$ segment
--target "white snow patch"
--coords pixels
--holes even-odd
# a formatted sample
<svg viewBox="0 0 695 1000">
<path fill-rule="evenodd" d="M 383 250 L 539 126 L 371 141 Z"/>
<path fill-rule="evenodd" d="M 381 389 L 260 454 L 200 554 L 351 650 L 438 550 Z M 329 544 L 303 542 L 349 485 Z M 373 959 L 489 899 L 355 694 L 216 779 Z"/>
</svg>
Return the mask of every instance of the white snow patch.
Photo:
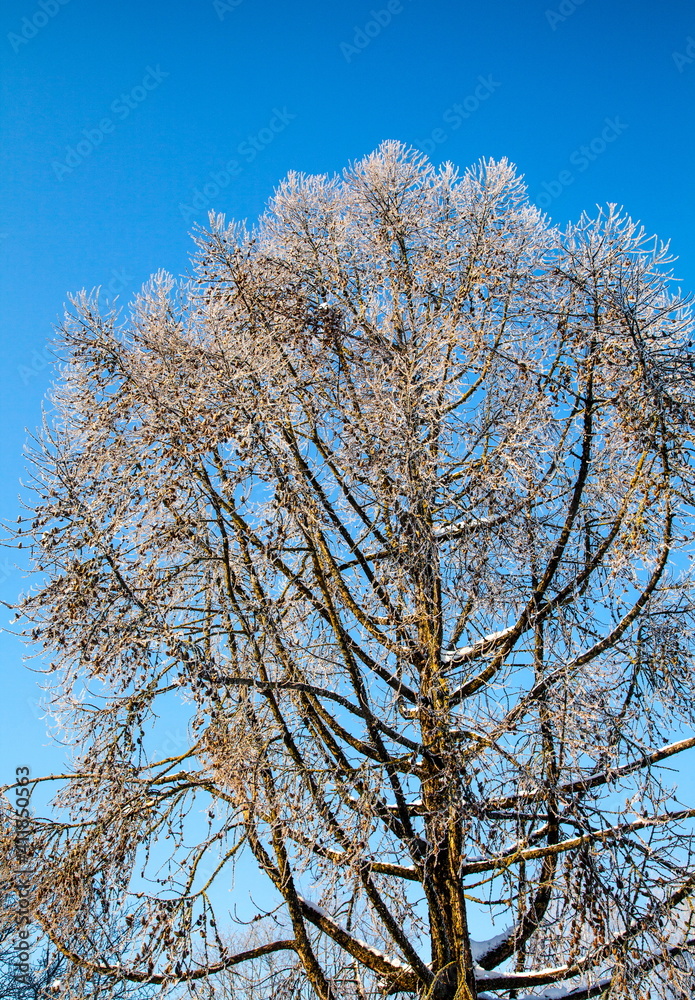
<svg viewBox="0 0 695 1000">
<path fill-rule="evenodd" d="M 449 525 L 441 526 L 435 529 L 434 534 L 436 538 L 444 537 L 465 530 L 474 530 L 485 527 L 494 526 L 499 520 L 498 516 L 470 521 L 462 520 Z"/>
<path fill-rule="evenodd" d="M 509 927 L 497 935 L 489 939 L 482 941 L 470 940 L 471 951 L 474 962 L 479 962 L 487 954 L 506 941 L 514 931 L 514 927 Z M 481 974 L 485 974 L 484 970 L 481 970 Z"/>
<path fill-rule="evenodd" d="M 470 656 L 486 646 L 487 644 L 511 634 L 516 626 L 510 626 L 502 630 L 490 634 L 478 640 L 471 645 L 459 648 L 455 650 L 442 653 L 442 662 L 449 663 L 455 662 L 464 657 Z"/>
<path fill-rule="evenodd" d="M 344 929 L 334 918 L 318 905 L 299 895 L 298 899 L 307 907 L 323 918 L 334 927 L 339 930 L 373 955 L 381 958 L 386 962 L 395 967 L 406 970 L 410 970 L 410 966 L 405 964 L 398 959 L 388 955 Z"/>
</svg>

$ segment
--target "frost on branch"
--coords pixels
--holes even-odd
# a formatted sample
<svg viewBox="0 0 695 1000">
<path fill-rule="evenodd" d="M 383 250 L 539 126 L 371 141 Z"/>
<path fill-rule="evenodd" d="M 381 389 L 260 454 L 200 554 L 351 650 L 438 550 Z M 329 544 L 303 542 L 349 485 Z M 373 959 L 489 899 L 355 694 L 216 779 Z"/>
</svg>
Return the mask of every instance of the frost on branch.
<svg viewBox="0 0 695 1000">
<path fill-rule="evenodd" d="M 55 813 L 35 826 L 34 916 L 79 974 L 158 987 L 162 993 L 233 988 L 246 997 L 315 996 L 325 1000 L 392 996 L 466 1000 L 476 997 L 672 997 L 692 987 L 693 809 L 677 802 L 670 765 L 693 747 L 693 592 L 684 554 L 692 550 L 693 351 L 690 309 L 673 291 L 668 252 L 613 206 L 560 232 L 534 208 L 510 163 L 486 161 L 460 175 L 392 142 L 335 178 L 290 175 L 251 233 L 216 216 L 198 239 L 195 279 L 185 284 L 158 273 L 123 319 L 80 295 L 61 331 L 62 370 L 46 425 L 35 446 L 32 508 L 16 533 L 31 544 L 38 576 L 20 608 L 50 661 L 50 696 L 75 753 L 71 774 L 60 780 Z M 473 941 L 483 916 L 495 926 L 487 942 Z"/>
</svg>

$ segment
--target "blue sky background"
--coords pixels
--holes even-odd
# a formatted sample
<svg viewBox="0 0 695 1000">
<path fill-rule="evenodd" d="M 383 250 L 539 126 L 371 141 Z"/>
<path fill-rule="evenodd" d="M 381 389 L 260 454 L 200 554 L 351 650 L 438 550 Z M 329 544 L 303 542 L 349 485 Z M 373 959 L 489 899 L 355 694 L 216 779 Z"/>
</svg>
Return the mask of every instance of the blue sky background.
<svg viewBox="0 0 695 1000">
<path fill-rule="evenodd" d="M 681 0 L 582 0 L 492 0 L 477 4 L 437 0 L 353 0 L 335 4 L 306 0 L 283 4 L 272 0 L 122 0 L 118 5 L 85 0 L 5 0 L 0 17 L 2 176 L 0 220 L 1 518 L 16 520 L 26 429 L 36 428 L 51 375 L 47 345 L 68 292 L 99 285 L 126 300 L 152 272 L 162 267 L 178 275 L 186 271 L 194 221 L 206 222 L 208 208 L 253 221 L 287 171 L 334 172 L 391 137 L 431 151 L 434 161 L 449 160 L 464 168 L 482 156 L 510 157 L 527 178 L 531 196 L 561 223 L 606 202 L 618 202 L 660 237 L 671 239 L 684 289 L 695 291 L 695 199 L 693 195 L 695 80 L 695 4 Z M 22 764 L 43 772 L 61 757 L 48 746 L 34 678 L 21 667 L 22 647 L 11 634 L 0 636 L 2 675 L 0 785 Z M 0 549 L 0 597 L 10 602 L 24 585 L 19 552 Z"/>
</svg>

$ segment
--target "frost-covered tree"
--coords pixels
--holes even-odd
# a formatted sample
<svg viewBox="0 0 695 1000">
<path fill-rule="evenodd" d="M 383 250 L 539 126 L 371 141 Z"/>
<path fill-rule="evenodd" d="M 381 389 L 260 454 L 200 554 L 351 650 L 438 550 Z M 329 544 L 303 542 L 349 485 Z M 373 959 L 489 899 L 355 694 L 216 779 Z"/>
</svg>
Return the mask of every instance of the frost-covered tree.
<svg viewBox="0 0 695 1000">
<path fill-rule="evenodd" d="M 686 558 L 692 537 L 695 373 L 690 312 L 672 290 L 667 251 L 613 207 L 561 231 L 528 202 L 522 182 L 507 161 L 483 163 L 461 175 L 391 141 L 337 178 L 289 176 L 253 233 L 215 218 L 200 239 L 194 280 L 179 284 L 159 273 L 123 318 L 80 296 L 60 333 L 62 366 L 51 413 L 34 452 L 34 498 L 17 534 L 32 550 L 38 582 L 19 608 L 50 665 L 52 707 L 75 751 L 72 771 L 60 780 L 54 815 L 35 822 L 33 916 L 79 970 L 194 996 L 373 998 L 690 997 L 693 985 L 694 809 L 676 799 L 674 766 L 694 746 L 693 591 Z M 106 915 L 131 933 L 108 935 Z M 166 727 L 182 734 L 162 749 Z"/>
<path fill-rule="evenodd" d="M 17 941 L 13 940 L 12 927 L 8 921 L 0 933 L 0 995 L 8 1000 L 47 1000 L 58 992 L 56 983 L 60 984 L 66 961 L 60 954 L 51 953 L 50 949 L 41 949 L 35 962 L 27 963 L 20 967 L 17 957 Z"/>
<path fill-rule="evenodd" d="M 53 1000 L 58 996 L 65 995 L 63 987 L 69 961 L 59 950 L 42 940 L 36 940 L 37 935 L 33 935 L 30 947 L 31 960 L 21 966 L 18 962 L 18 943 L 13 934 L 12 920 L 7 920 L 0 932 L 0 996 L 5 1000 Z M 67 995 L 87 1000 L 154 1000 L 157 988 L 146 984 L 137 986 L 128 981 L 114 982 L 112 978 L 95 976 L 85 969 L 73 968 L 71 972 L 72 991 Z"/>
</svg>

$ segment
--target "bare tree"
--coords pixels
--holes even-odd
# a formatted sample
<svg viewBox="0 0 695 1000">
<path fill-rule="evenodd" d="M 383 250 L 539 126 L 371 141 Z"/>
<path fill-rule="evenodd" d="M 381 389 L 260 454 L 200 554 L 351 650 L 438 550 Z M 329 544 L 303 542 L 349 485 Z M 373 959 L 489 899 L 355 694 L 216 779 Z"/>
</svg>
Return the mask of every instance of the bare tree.
<svg viewBox="0 0 695 1000">
<path fill-rule="evenodd" d="M 36 949 L 36 961 L 32 963 L 27 974 L 19 970 L 16 963 L 16 952 L 10 941 L 3 941 L 0 945 L 0 994 L 4 1000 L 53 1000 L 57 997 L 65 996 L 65 980 L 70 968 L 71 991 L 66 995 L 81 1000 L 149 1000 L 157 996 L 157 988 L 146 984 L 138 984 L 90 974 L 88 970 L 70 967 L 69 960 L 55 948 L 44 943 L 42 947 Z"/>
<path fill-rule="evenodd" d="M 39 581 L 20 606 L 53 671 L 52 706 L 76 755 L 62 781 L 53 816 L 35 823 L 34 917 L 76 968 L 198 995 L 273 997 L 372 998 L 691 997 L 693 985 L 694 809 L 677 801 L 672 765 L 693 747 L 693 590 L 686 557 L 692 539 L 694 358 L 691 314 L 672 289 L 669 253 L 613 207 L 560 231 L 528 203 L 522 182 L 507 162 L 484 162 L 463 176 L 391 141 L 336 179 L 290 175 L 251 234 L 216 217 L 200 239 L 194 279 L 180 284 L 159 273 L 124 320 L 81 295 L 61 330 L 62 373 L 34 459 L 36 501 L 16 532 L 33 553 Z M 187 719 L 189 738 L 160 753 L 162 728 Z M 102 931 L 102 910 L 133 930 L 120 938 Z"/>
<path fill-rule="evenodd" d="M 8 1000 L 44 1000 L 56 994 L 52 986 L 61 982 L 60 976 L 64 973 L 66 961 L 60 954 L 51 953 L 50 949 L 44 948 L 37 961 L 26 969 L 20 968 L 17 961 L 17 951 L 16 942 L 12 940 L 11 927 L 4 928 L 0 946 L 0 987 L 1 995 Z"/>
</svg>

